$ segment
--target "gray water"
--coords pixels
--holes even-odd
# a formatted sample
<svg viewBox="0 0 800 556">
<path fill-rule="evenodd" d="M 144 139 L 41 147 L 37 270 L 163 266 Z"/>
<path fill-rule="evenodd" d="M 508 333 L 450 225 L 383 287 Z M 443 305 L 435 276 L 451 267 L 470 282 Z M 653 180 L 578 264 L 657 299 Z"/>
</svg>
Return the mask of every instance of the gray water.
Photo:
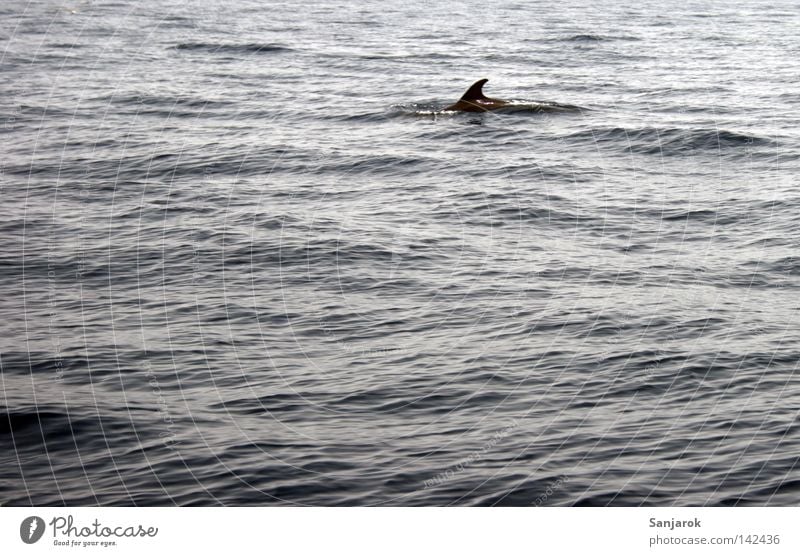
<svg viewBox="0 0 800 556">
<path fill-rule="evenodd" d="M 799 326 L 800 109 L 800 14 L 794 2 L 576 2 L 299 2 L 67 1 L 7 1 L 0 9 L 0 114 L 2 118 L 0 500 L 5 505 L 790 505 L 800 498 Z M 442 113 L 475 80 L 485 77 L 487 95 L 524 103 L 563 103 L 579 107 L 570 113 L 529 110 L 480 114 Z"/>
</svg>

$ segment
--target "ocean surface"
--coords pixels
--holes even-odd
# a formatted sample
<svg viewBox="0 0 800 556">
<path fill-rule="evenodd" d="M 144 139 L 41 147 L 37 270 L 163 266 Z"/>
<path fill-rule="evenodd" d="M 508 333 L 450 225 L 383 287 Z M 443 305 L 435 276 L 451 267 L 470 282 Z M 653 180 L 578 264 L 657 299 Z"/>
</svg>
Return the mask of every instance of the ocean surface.
<svg viewBox="0 0 800 556">
<path fill-rule="evenodd" d="M 6 1 L 0 8 L 0 117 L 2 192 L 0 207 L 0 502 L 4 505 L 757 505 L 796 505 L 800 499 L 800 125 L 800 13 L 794 1 L 644 1 L 408 2 L 118 1 Z M 485 93 L 529 108 L 480 114 L 442 112 L 479 78 L 489 78 Z M 573 105 L 571 112 L 546 110 L 553 103 Z"/>
</svg>

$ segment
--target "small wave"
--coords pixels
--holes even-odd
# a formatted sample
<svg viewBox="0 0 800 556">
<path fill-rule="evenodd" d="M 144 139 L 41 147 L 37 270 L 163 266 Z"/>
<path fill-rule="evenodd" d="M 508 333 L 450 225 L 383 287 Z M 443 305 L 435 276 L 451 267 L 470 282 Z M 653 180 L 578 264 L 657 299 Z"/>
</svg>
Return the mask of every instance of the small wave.
<svg viewBox="0 0 800 556">
<path fill-rule="evenodd" d="M 86 47 L 86 45 L 79 43 L 73 43 L 63 42 L 65 43 L 57 42 L 52 43 L 48 43 L 43 46 L 54 49 L 66 49 L 70 50 L 77 49 L 82 49 Z"/>
<path fill-rule="evenodd" d="M 217 43 L 195 42 L 190 42 L 186 43 L 179 43 L 173 47 L 178 50 L 201 51 L 215 53 L 257 53 L 280 52 L 292 51 L 291 48 L 281 45 L 265 43 L 254 43 L 232 44 Z"/>
<path fill-rule="evenodd" d="M 661 219 L 665 221 L 703 220 L 709 221 L 715 221 L 717 218 L 717 212 L 712 210 L 702 209 L 704 210 L 679 210 L 662 213 Z"/>
<path fill-rule="evenodd" d="M 177 107 L 194 108 L 207 108 L 225 106 L 229 106 L 235 103 L 231 101 L 223 100 L 216 100 L 184 96 L 176 96 L 145 94 L 128 94 L 128 95 L 101 97 L 97 99 L 107 101 L 116 104 L 125 104 L 143 106 Z"/>
<path fill-rule="evenodd" d="M 386 113 L 380 115 L 380 119 L 387 118 L 415 117 L 422 118 L 434 118 L 442 113 L 445 105 L 441 105 L 433 103 L 407 103 L 392 105 Z M 376 115 L 371 113 L 367 119 L 374 120 Z M 361 119 L 365 119 L 363 116 Z"/>
<path fill-rule="evenodd" d="M 388 118 L 393 118 L 419 114 L 412 109 L 402 105 L 396 105 L 391 107 L 387 112 L 367 112 L 355 114 L 333 114 L 329 116 L 330 119 L 345 122 L 360 123 L 379 122 L 384 121 Z M 429 113 L 433 115 L 434 111 Z"/>
<path fill-rule="evenodd" d="M 609 42 L 621 40 L 628 41 L 634 41 L 641 40 L 637 37 L 631 36 L 614 36 L 595 34 L 581 33 L 572 35 L 553 38 L 548 40 L 552 42 L 575 42 L 579 43 L 596 42 Z"/>
<path fill-rule="evenodd" d="M 402 52 L 383 53 L 377 52 L 366 54 L 349 56 L 352 58 L 367 60 L 400 60 L 405 61 L 414 59 L 427 61 L 434 60 L 439 60 L 456 59 L 460 57 L 456 54 L 441 52 L 424 52 L 420 53 Z M 341 55 L 337 53 L 327 54 L 327 57 L 340 57 Z"/>
<path fill-rule="evenodd" d="M 568 42 L 585 42 L 606 41 L 610 39 L 601 35 L 589 34 L 578 34 L 572 36 L 560 39 L 560 40 Z"/>
<path fill-rule="evenodd" d="M 24 430 L 34 430 L 39 431 L 44 430 L 46 423 L 57 422 L 66 422 L 66 417 L 62 414 L 52 411 L 39 411 L 32 409 L 27 411 L 21 411 L 4 413 L 0 414 L 0 434 L 19 433 Z"/>
<path fill-rule="evenodd" d="M 64 441 L 64 445 L 71 443 L 73 434 L 77 437 L 83 435 L 98 437 L 106 433 L 121 432 L 130 432 L 131 423 L 109 415 L 101 415 L 90 411 L 80 412 L 74 411 L 70 413 L 65 407 L 43 406 L 40 407 L 27 407 L 0 413 L 0 435 L 11 435 L 20 441 L 39 442 L 47 441 L 51 447 L 55 447 L 57 442 Z"/>
<path fill-rule="evenodd" d="M 613 128 L 585 130 L 569 135 L 570 140 L 590 140 L 599 145 L 606 144 L 623 144 L 625 149 L 635 153 L 646 154 L 671 155 L 694 151 L 730 149 L 769 146 L 773 144 L 772 140 L 765 138 L 727 130 L 701 128 L 695 129 L 669 128 L 643 128 L 633 129 L 614 127 Z"/>
</svg>

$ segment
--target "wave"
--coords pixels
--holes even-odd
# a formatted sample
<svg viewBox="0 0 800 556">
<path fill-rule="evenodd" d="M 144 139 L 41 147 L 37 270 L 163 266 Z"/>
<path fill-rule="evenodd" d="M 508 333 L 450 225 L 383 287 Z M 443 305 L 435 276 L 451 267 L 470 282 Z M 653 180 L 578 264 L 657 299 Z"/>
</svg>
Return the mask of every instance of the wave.
<svg viewBox="0 0 800 556">
<path fill-rule="evenodd" d="M 637 37 L 633 36 L 616 36 L 585 33 L 576 34 L 548 39 L 549 42 L 575 42 L 579 43 L 596 42 L 629 41 L 636 41 L 641 40 Z"/>
<path fill-rule="evenodd" d="M 699 128 L 658 128 L 654 127 L 634 128 L 610 127 L 584 130 L 568 135 L 569 139 L 580 141 L 591 141 L 598 145 L 621 145 L 628 151 L 641 154 L 672 155 L 695 151 L 713 151 L 768 147 L 776 145 L 772 139 L 723 129 Z"/>
<path fill-rule="evenodd" d="M 132 94 L 101 97 L 94 100 L 103 100 L 109 103 L 125 105 L 146 106 L 174 107 L 193 108 L 201 108 L 201 109 L 234 105 L 234 101 L 224 100 L 215 100 L 196 97 L 147 94 L 149 93 L 140 94 L 132 93 Z"/>
<path fill-rule="evenodd" d="M 199 51 L 215 53 L 267 53 L 284 52 L 293 51 L 289 47 L 282 45 L 267 43 L 248 43 L 238 44 L 206 42 L 188 42 L 176 44 L 173 48 L 177 50 Z"/>
</svg>

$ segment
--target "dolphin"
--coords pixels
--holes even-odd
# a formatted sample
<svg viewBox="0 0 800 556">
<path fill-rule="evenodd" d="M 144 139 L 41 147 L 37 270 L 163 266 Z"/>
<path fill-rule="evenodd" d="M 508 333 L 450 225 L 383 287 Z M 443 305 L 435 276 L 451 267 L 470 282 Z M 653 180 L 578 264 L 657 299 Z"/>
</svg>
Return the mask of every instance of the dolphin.
<svg viewBox="0 0 800 556">
<path fill-rule="evenodd" d="M 472 85 L 468 89 L 458 101 L 444 109 L 444 111 L 473 112 L 486 112 L 505 108 L 509 111 L 552 112 L 582 112 L 581 108 L 573 105 L 548 102 L 521 103 L 486 97 L 483 93 L 482 88 L 489 80 L 485 78 L 477 81 Z"/>
<path fill-rule="evenodd" d="M 485 78 L 479 80 L 472 85 L 456 103 L 444 109 L 448 111 L 477 112 L 494 110 L 510 105 L 507 101 L 489 98 L 484 95 L 482 90 L 483 86 L 489 80 Z"/>
</svg>

